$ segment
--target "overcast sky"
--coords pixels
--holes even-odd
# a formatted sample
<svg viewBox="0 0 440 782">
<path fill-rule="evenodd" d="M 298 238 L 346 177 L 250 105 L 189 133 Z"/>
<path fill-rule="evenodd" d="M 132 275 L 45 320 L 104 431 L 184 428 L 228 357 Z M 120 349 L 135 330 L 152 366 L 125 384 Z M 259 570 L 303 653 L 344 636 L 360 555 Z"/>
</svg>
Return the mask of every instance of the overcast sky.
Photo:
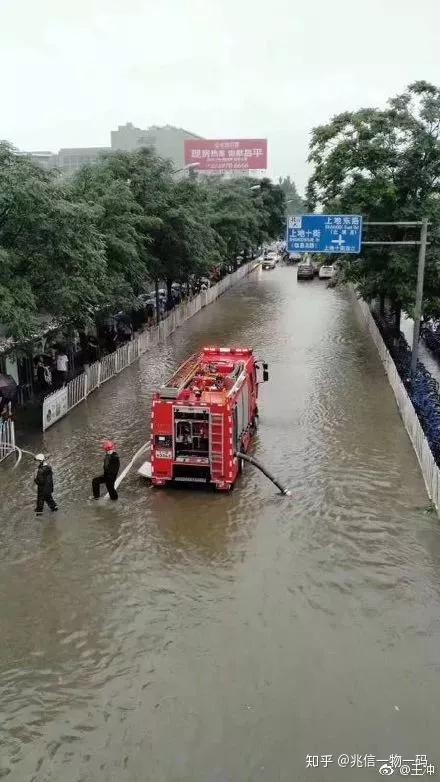
<svg viewBox="0 0 440 782">
<path fill-rule="evenodd" d="M 174 124 L 209 138 L 268 137 L 270 175 L 291 174 L 302 191 L 308 175 L 306 160 L 310 130 L 340 111 L 368 105 L 383 105 L 387 98 L 415 79 L 425 79 L 440 85 L 440 0 L 370 0 L 360 3 L 355 0 L 268 0 L 41 0 L 0 0 L 0 135 L 25 150 L 48 149 L 55 151 L 62 146 L 109 146 L 111 129 L 130 120 L 141 128 L 154 124 Z"/>
</svg>

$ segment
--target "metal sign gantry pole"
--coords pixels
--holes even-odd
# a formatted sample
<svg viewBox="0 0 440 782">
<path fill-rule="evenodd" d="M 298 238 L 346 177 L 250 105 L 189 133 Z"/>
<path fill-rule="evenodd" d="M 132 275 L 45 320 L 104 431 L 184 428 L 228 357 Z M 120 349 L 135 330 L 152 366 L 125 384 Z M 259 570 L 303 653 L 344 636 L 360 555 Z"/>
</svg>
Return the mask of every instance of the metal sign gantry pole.
<svg viewBox="0 0 440 782">
<path fill-rule="evenodd" d="M 390 225 L 410 227 L 421 226 L 420 239 L 415 241 L 363 241 L 361 245 L 377 246 L 381 245 L 408 246 L 419 246 L 418 266 L 416 296 L 414 315 L 413 337 L 410 374 L 412 378 L 416 371 L 418 356 L 418 349 L 422 308 L 425 264 L 428 230 L 428 220 L 425 216 L 421 221 L 380 222 L 365 222 L 363 226 L 371 226 Z"/>
</svg>

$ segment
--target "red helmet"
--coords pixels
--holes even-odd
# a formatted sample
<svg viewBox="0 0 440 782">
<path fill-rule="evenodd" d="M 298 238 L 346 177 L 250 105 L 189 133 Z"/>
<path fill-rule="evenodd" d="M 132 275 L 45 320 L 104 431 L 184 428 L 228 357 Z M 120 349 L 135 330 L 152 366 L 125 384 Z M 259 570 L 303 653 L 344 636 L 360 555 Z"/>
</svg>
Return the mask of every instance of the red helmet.
<svg viewBox="0 0 440 782">
<path fill-rule="evenodd" d="M 102 447 L 104 451 L 109 452 L 115 450 L 115 443 L 111 441 L 107 440 L 102 443 Z"/>
</svg>

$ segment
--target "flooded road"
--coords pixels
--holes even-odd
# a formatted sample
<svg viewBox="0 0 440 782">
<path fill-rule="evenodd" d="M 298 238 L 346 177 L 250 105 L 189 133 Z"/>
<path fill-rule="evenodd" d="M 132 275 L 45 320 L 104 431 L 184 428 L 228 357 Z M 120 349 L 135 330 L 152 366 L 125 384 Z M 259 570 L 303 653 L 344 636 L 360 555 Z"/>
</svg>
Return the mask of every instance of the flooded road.
<svg viewBox="0 0 440 782">
<path fill-rule="evenodd" d="M 59 514 L 34 520 L 32 467 L 28 459 L 15 470 L 0 467 L 0 776 L 16 782 L 287 782 L 307 780 L 334 782 L 380 778 L 377 769 L 337 768 L 336 757 L 342 753 L 387 757 L 394 752 L 409 758 L 424 752 L 438 765 L 438 712 L 440 700 L 440 529 L 436 516 L 425 512 L 428 501 L 417 463 L 373 344 L 362 331 L 348 297 L 318 281 L 297 284 L 295 268 L 282 267 L 270 272 L 257 272 L 181 328 L 166 344 L 114 379 L 50 431 L 19 445 L 45 451 L 54 466 Z M 151 490 L 131 473 L 121 486 L 119 504 L 89 502 L 90 480 L 101 466 L 100 439 L 114 436 L 124 465 L 149 436 L 150 394 L 189 353 L 206 343 L 253 345 L 270 366 L 270 381 L 261 388 L 259 431 L 253 453 L 292 490 L 292 498 L 278 496 L 273 486 L 249 466 L 231 495 L 179 490 Z M 333 754 L 329 768 L 306 768 L 306 754 Z"/>
</svg>

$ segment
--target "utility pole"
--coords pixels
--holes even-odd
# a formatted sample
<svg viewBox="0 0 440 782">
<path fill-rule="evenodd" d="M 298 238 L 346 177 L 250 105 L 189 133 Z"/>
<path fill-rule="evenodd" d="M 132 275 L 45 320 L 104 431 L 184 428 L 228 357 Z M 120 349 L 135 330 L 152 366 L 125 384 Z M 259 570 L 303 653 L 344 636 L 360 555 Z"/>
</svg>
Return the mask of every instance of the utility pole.
<svg viewBox="0 0 440 782">
<path fill-rule="evenodd" d="M 361 244 L 368 245 L 382 246 L 386 245 L 397 246 L 419 246 L 418 268 L 414 319 L 413 340 L 410 371 L 411 378 L 415 374 L 417 366 L 418 350 L 422 309 L 425 264 L 428 228 L 429 223 L 426 217 L 419 221 L 374 222 L 364 222 L 364 226 L 383 226 L 388 225 L 410 227 L 421 226 L 420 240 L 416 241 L 404 240 L 406 241 L 365 241 Z"/>
<path fill-rule="evenodd" d="M 424 281 L 424 276 L 428 226 L 428 219 L 423 217 L 421 226 L 420 245 L 419 250 L 418 265 L 417 284 L 414 316 L 413 339 L 410 374 L 412 378 L 417 370 L 418 351 L 418 347 L 420 332 L 420 326 L 422 310 L 422 305 Z"/>
</svg>

